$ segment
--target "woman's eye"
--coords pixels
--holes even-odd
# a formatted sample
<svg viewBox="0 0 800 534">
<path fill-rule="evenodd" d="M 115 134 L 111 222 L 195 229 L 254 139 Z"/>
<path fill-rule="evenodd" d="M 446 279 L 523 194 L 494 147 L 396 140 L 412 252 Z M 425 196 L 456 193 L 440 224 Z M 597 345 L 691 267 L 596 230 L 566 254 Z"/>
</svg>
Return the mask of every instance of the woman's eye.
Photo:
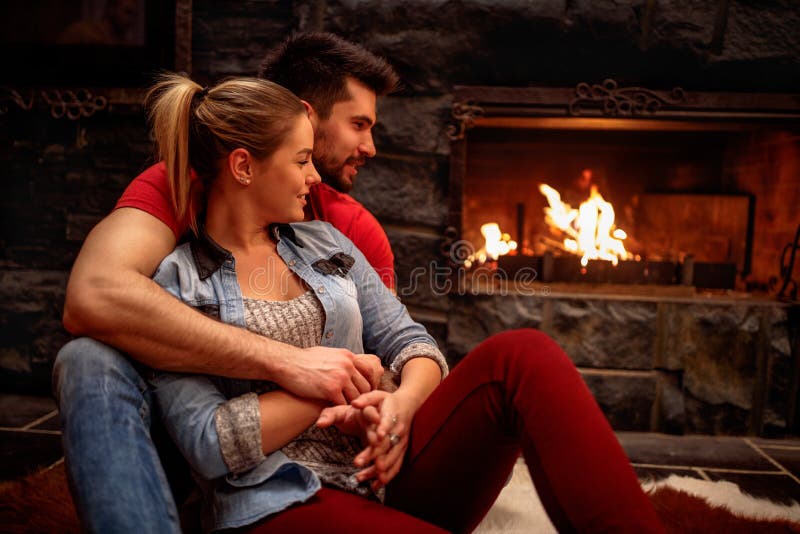
<svg viewBox="0 0 800 534">
<path fill-rule="evenodd" d="M 308 164 L 310 161 L 311 160 L 308 159 L 298 162 L 301 167 L 302 167 Z"/>
</svg>

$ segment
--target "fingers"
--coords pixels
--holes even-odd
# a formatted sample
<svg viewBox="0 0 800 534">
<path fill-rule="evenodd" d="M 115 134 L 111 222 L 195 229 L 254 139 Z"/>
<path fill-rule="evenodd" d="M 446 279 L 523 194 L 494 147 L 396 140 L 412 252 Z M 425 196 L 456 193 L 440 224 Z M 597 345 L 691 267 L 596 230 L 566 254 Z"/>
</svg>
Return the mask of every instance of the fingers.
<svg viewBox="0 0 800 534">
<path fill-rule="evenodd" d="M 347 410 L 347 405 L 340 405 L 338 406 L 330 407 L 323 409 L 315 424 L 320 427 L 324 428 L 343 421 L 346 416 Z"/>
<path fill-rule="evenodd" d="M 378 479 L 373 484 L 373 489 L 376 490 L 390 482 L 398 473 L 402 466 L 405 448 L 404 446 L 400 452 L 400 447 L 395 447 L 400 453 L 397 458 L 388 470 L 383 472 L 379 472 Z"/>
<path fill-rule="evenodd" d="M 351 376 L 351 381 L 355 388 L 356 389 L 355 394 L 350 400 L 357 398 L 360 394 L 369 392 L 373 390 L 371 383 L 356 369 Z"/>
<path fill-rule="evenodd" d="M 377 425 L 380 423 L 381 419 L 380 413 L 378 411 L 374 406 L 370 405 L 361 410 L 361 415 L 366 422 L 373 425 Z"/>
<path fill-rule="evenodd" d="M 370 354 L 359 354 L 355 356 L 354 363 L 359 372 L 367 379 L 370 384 L 370 389 L 375 389 L 379 386 L 381 377 L 383 373 L 383 368 L 380 360 L 377 356 Z"/>
<path fill-rule="evenodd" d="M 377 429 L 377 434 L 379 439 L 383 439 L 393 429 L 395 434 L 399 434 L 402 430 L 403 424 L 398 422 L 398 420 L 396 412 L 391 413 L 387 410 L 382 410 L 380 418 L 380 422 Z M 398 428 L 394 428 L 396 424 Z"/>
<path fill-rule="evenodd" d="M 369 405 L 377 406 L 389 395 L 387 392 L 376 390 L 364 393 L 352 401 L 352 405 L 357 408 L 363 409 Z"/>
</svg>

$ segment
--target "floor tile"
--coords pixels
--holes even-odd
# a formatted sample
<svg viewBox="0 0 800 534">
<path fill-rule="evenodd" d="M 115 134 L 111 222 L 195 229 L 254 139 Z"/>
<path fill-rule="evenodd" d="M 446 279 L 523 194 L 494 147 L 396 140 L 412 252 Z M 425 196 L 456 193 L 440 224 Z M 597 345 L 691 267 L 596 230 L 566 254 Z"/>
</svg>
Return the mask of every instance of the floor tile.
<svg viewBox="0 0 800 534">
<path fill-rule="evenodd" d="M 790 477 L 785 475 L 769 475 L 747 474 L 706 471 L 710 479 L 715 481 L 724 480 L 737 484 L 742 492 L 758 498 L 765 498 L 781 504 L 788 505 L 794 500 L 800 502 L 800 484 Z"/>
<path fill-rule="evenodd" d="M 659 468 L 645 467 L 634 465 L 634 469 L 637 475 L 640 480 L 647 480 L 655 482 L 666 478 L 674 474 L 679 476 L 703 479 L 702 477 L 697 471 L 689 469 L 671 468 Z"/>
<path fill-rule="evenodd" d="M 741 438 L 705 436 L 677 436 L 653 433 L 619 432 L 617 436 L 630 459 L 632 463 L 665 466 L 711 467 L 774 471 L 778 470 L 773 464 L 754 450 Z"/>
<path fill-rule="evenodd" d="M 61 431 L 60 419 L 57 411 L 51 413 L 53 414 L 42 421 L 38 424 L 32 427 L 33 429 L 42 430 L 54 430 Z"/>
<path fill-rule="evenodd" d="M 800 448 L 796 449 L 783 449 L 775 447 L 763 447 L 762 451 L 780 464 L 790 472 L 797 477 L 800 478 Z"/>
<path fill-rule="evenodd" d="M 24 426 L 49 413 L 56 410 L 56 403 L 52 398 L 46 397 L 28 396 L 6 393 L 0 393 L 0 427 L 12 428 L 16 428 Z"/>
<path fill-rule="evenodd" d="M 48 466 L 63 456 L 60 435 L 27 432 L 23 431 L 0 431 L 0 480 L 10 480 L 30 473 L 42 467 Z"/>
<path fill-rule="evenodd" d="M 779 447 L 795 447 L 800 448 L 800 439 L 795 438 L 777 439 L 755 438 L 747 438 L 755 444 L 762 447 L 778 446 Z"/>
</svg>

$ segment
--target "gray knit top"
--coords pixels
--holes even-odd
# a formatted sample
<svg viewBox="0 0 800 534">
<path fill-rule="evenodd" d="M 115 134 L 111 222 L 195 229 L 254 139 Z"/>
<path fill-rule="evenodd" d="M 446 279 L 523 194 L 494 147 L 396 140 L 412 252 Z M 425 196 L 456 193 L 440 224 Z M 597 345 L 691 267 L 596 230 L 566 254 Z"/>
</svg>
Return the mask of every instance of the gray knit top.
<svg viewBox="0 0 800 534">
<path fill-rule="evenodd" d="M 373 493 L 368 483 L 359 484 L 354 476 L 360 469 L 351 464 L 354 458 L 363 448 L 358 438 L 341 433 L 334 427 L 323 429 L 312 426 L 280 450 L 289 458 L 312 469 L 324 484 L 373 499 L 383 500 L 383 489 Z M 245 320 L 248 329 L 261 335 L 302 348 L 320 345 L 325 322 L 325 311 L 312 290 L 302 295 L 288 301 L 275 301 L 244 298 Z M 271 382 L 253 382 L 253 392 L 230 400 L 220 406 L 216 413 L 215 422 L 223 458 L 233 473 L 240 473 L 252 468 L 264 459 L 262 451 L 258 394 L 277 389 L 277 385 Z M 426 344 L 413 344 L 402 351 L 393 362 L 392 369 L 399 370 L 404 363 L 414 357 L 422 356 L 434 359 L 446 374 L 447 366 L 442 355 L 436 348 Z"/>
</svg>

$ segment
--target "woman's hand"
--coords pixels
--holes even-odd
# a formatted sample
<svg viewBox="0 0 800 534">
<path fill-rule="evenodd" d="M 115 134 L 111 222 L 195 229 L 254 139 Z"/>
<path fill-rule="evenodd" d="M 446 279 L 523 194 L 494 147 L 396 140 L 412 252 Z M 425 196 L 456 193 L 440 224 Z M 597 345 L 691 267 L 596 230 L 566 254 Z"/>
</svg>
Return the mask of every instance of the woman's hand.
<svg viewBox="0 0 800 534">
<path fill-rule="evenodd" d="M 361 410 L 349 405 L 336 405 L 338 406 L 327 407 L 323 409 L 315 423 L 318 427 L 323 428 L 334 426 L 343 433 L 354 436 L 359 437 L 364 445 L 368 445 L 368 438 L 367 434 L 370 427 L 376 428 L 380 420 L 380 417 L 377 410 L 371 406 L 366 410 Z"/>
<path fill-rule="evenodd" d="M 367 467 L 357 474 L 358 481 L 374 479 L 372 486 L 374 490 L 386 485 L 400 470 L 408 444 L 408 435 L 415 412 L 418 407 L 417 403 L 411 402 L 399 391 L 390 394 L 384 391 L 374 391 L 363 394 L 352 402 L 352 407 L 360 409 L 365 419 L 371 423 L 367 428 L 367 447 L 355 457 L 354 464 L 359 467 Z"/>
</svg>

